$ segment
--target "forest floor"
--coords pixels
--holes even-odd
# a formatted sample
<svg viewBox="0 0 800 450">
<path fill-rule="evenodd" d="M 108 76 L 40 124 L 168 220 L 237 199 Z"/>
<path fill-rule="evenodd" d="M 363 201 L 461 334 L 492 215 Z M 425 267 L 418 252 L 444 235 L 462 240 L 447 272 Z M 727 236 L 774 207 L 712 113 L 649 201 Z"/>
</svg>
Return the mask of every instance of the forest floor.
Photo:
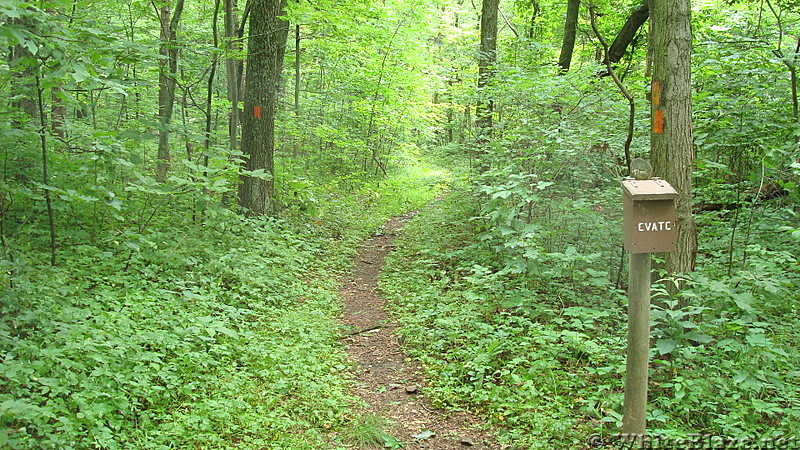
<svg viewBox="0 0 800 450">
<path fill-rule="evenodd" d="M 387 312 L 385 299 L 378 290 L 377 281 L 387 254 L 393 247 L 392 241 L 401 231 L 402 225 L 416 213 L 411 212 L 391 220 L 384 226 L 384 231 L 373 236 L 359 249 L 352 274 L 347 277 L 340 291 L 344 304 L 343 322 L 351 332 L 343 339 L 349 356 L 355 365 L 356 394 L 368 405 L 365 414 L 381 417 L 388 421 L 386 433 L 406 448 L 453 449 L 499 449 L 506 448 L 496 443 L 493 435 L 481 427 L 477 418 L 463 411 L 448 411 L 433 407 L 427 395 L 422 366 L 405 353 L 395 331 L 397 324 Z M 369 448 L 384 448 L 383 444 Z"/>
</svg>

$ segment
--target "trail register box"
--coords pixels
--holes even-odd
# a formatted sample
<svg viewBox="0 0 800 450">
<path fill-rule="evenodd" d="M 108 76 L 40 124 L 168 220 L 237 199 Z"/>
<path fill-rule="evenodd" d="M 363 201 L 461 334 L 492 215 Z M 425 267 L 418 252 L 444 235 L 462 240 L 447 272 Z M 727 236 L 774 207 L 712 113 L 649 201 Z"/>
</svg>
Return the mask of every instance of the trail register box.
<svg viewBox="0 0 800 450">
<path fill-rule="evenodd" d="M 644 180 L 628 179 L 622 180 L 623 194 L 624 249 L 632 253 L 647 253 L 670 252 L 675 251 L 675 225 L 676 211 L 675 202 L 678 195 L 674 188 L 666 181 L 658 178 Z"/>
</svg>

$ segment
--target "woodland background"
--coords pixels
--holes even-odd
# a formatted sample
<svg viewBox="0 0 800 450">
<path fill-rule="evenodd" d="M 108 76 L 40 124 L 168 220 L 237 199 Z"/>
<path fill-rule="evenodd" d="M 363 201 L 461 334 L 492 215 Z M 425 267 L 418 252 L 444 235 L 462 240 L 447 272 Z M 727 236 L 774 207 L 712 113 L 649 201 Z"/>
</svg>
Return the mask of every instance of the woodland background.
<svg viewBox="0 0 800 450">
<path fill-rule="evenodd" d="M 515 448 L 583 448 L 589 435 L 611 436 L 620 427 L 624 364 L 625 258 L 621 248 L 621 180 L 628 156 L 650 158 L 650 38 L 646 21 L 611 66 L 620 84 L 613 82 L 599 36 L 611 43 L 644 6 L 638 1 L 561 2 L 545 0 L 326 1 L 289 1 L 281 17 L 281 2 L 122 0 L 0 0 L 0 38 L 7 62 L 0 66 L 0 288 L 0 446 L 45 448 L 136 447 L 348 448 L 368 431 L 368 421 L 356 414 L 338 336 L 336 285 L 359 241 L 390 217 L 446 196 L 411 222 L 384 274 L 383 289 L 393 300 L 409 350 L 427 366 L 437 403 L 477 411 Z M 790 0 L 699 0 L 692 3 L 692 199 L 698 246 L 693 271 L 660 274 L 654 293 L 649 431 L 674 438 L 700 432 L 730 439 L 796 437 L 800 420 L 800 367 L 798 294 L 800 241 L 797 71 L 800 48 L 800 6 Z M 266 19 L 285 31 L 286 46 L 274 46 L 265 88 L 247 90 L 249 33 Z M 255 92 L 266 116 L 274 113 L 274 155 L 261 166 L 253 166 L 248 143 L 266 142 L 249 134 Z M 480 51 L 482 15 L 498 5 L 495 61 Z M 562 51 L 573 22 L 576 40 L 570 59 Z M 248 185 L 267 203 L 248 203 Z"/>
</svg>

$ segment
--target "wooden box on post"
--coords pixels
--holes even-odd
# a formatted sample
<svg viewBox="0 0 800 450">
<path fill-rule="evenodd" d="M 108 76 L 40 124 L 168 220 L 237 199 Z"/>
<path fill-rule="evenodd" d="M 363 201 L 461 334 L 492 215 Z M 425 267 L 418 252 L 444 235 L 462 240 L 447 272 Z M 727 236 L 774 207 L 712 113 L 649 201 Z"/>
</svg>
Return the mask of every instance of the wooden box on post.
<svg viewBox="0 0 800 450">
<path fill-rule="evenodd" d="M 659 178 L 640 180 L 628 178 L 622 181 L 623 193 L 623 210 L 624 248 L 631 253 L 648 253 L 671 252 L 675 250 L 675 222 L 676 212 L 675 201 L 678 195 L 674 188 L 667 182 Z"/>
</svg>

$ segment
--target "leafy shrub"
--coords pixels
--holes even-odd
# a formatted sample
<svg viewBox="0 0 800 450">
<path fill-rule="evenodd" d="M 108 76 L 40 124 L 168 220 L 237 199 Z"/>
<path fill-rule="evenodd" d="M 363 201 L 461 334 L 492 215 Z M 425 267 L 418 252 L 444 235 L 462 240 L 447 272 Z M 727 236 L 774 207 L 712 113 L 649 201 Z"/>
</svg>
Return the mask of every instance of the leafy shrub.
<svg viewBox="0 0 800 450">
<path fill-rule="evenodd" d="M 577 208 L 551 218 L 561 228 L 530 220 L 520 230 L 533 224 L 554 234 L 533 233 L 525 243 L 499 213 L 497 222 L 484 212 L 499 209 L 482 202 L 477 222 L 466 219 L 475 213 L 474 203 L 483 196 L 456 192 L 441 203 L 438 210 L 427 211 L 410 223 L 387 267 L 381 286 L 391 297 L 407 348 L 426 365 L 438 403 L 480 412 L 503 430 L 501 438 L 516 448 L 576 448 L 585 445 L 588 435 L 617 433 L 621 424 L 625 361 L 625 297 L 614 288 L 615 274 L 606 267 L 619 250 L 603 251 L 590 242 L 592 229 L 581 239 L 569 235 L 577 230 L 574 222 L 562 220 L 567 215 L 591 213 Z M 798 325 L 796 286 L 799 274 L 789 233 L 774 233 L 784 225 L 783 221 L 757 225 L 769 229 L 780 244 L 763 239 L 747 248 L 746 267 L 725 280 L 725 259 L 701 258 L 699 271 L 682 280 L 683 288 L 671 297 L 661 284 L 655 285 L 652 316 L 651 387 L 648 421 L 650 432 L 679 437 L 698 432 L 734 438 L 793 435 L 797 430 L 799 353 L 795 347 Z M 723 239 L 703 246 L 703 254 L 714 255 L 728 244 Z M 616 224 L 614 216 L 593 219 L 604 232 Z M 538 200 L 537 207 L 560 201 L 556 194 Z M 726 220 L 703 233 L 725 232 Z M 548 240 L 569 244 L 547 250 Z M 526 265 L 517 265 L 515 259 L 528 257 Z"/>
<path fill-rule="evenodd" d="M 308 216 L 286 211 L 286 219 L 246 219 L 226 213 L 207 218 L 204 225 L 156 220 L 138 233 L 114 233 L 92 245 L 84 242 L 60 253 L 61 265 L 45 265 L 46 255 L 32 251 L 4 263 L 7 287 L 0 292 L 0 429 L 0 446 L 19 448 L 163 448 L 167 447 L 326 448 L 338 446 L 334 432 L 351 428 L 359 421 L 349 408 L 357 401 L 349 395 L 345 357 L 339 342 L 337 276 L 349 267 L 357 245 L 365 235 L 375 232 L 388 216 L 422 205 L 438 193 L 428 177 L 387 181 L 381 186 L 365 186 L 351 197 L 339 197 L 318 215 Z"/>
</svg>

